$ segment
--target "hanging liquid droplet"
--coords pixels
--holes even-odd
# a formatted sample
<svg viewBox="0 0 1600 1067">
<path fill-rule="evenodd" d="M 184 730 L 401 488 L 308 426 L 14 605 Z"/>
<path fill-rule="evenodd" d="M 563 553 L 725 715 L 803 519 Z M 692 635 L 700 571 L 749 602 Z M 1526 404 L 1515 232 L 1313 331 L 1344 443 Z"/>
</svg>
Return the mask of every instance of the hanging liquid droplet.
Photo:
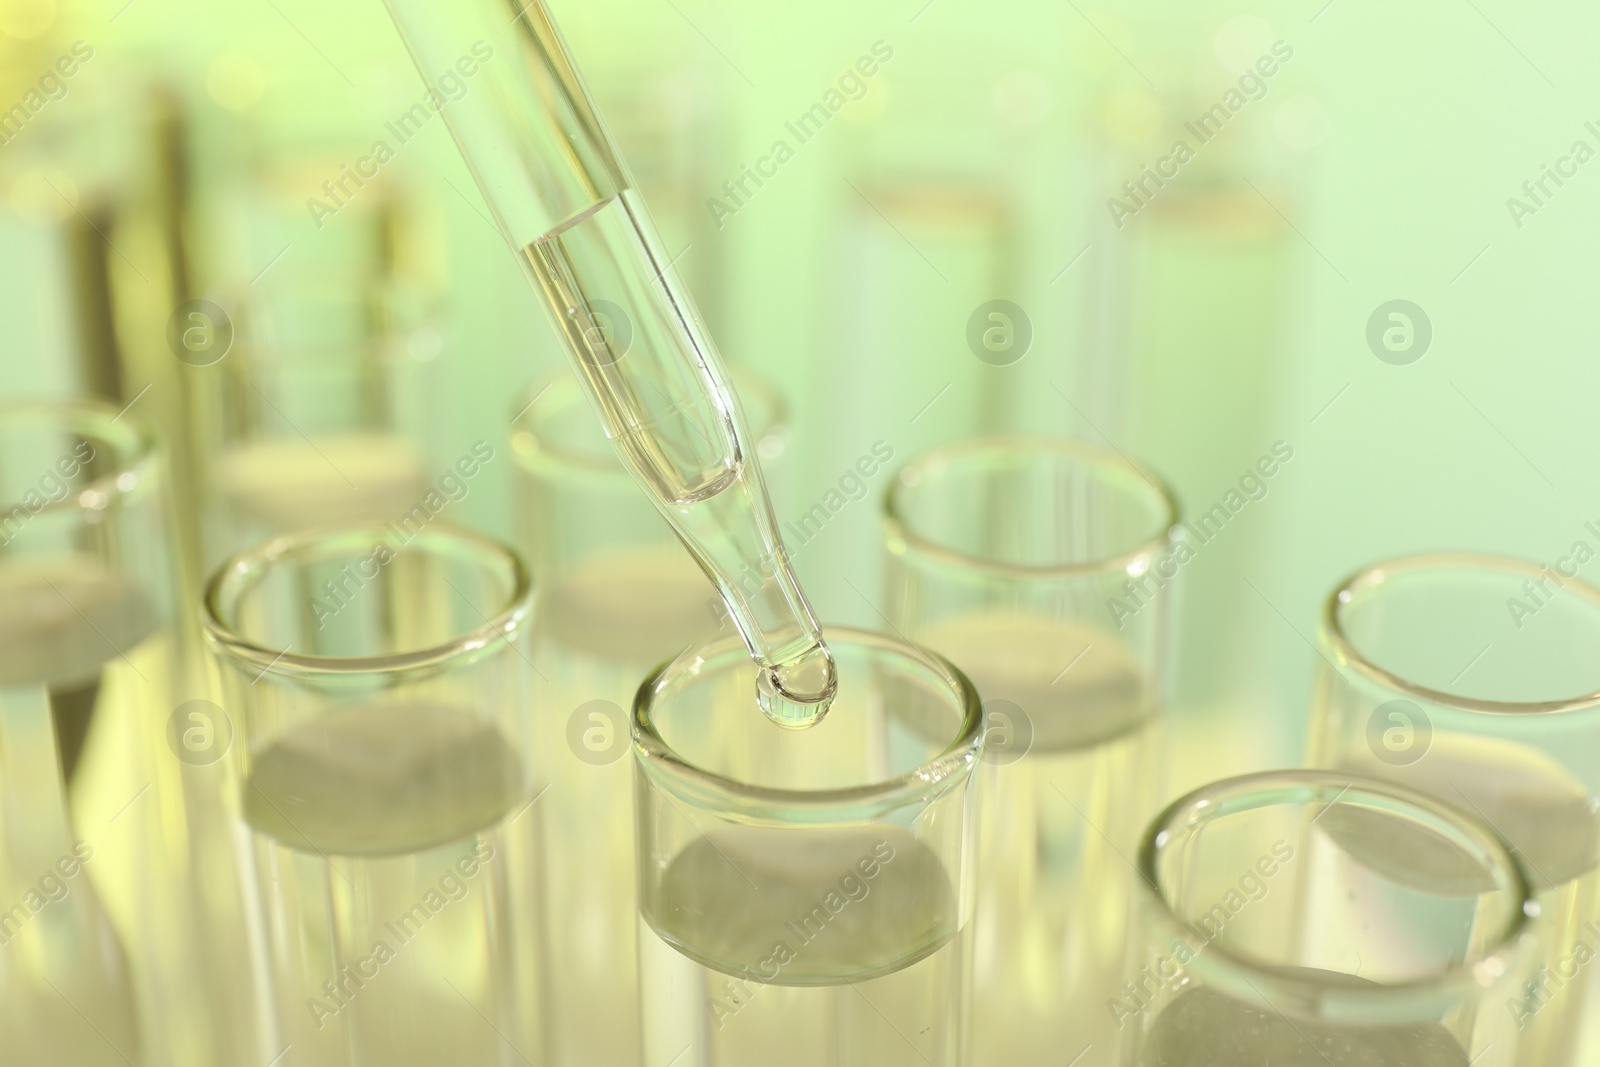
<svg viewBox="0 0 1600 1067">
<path fill-rule="evenodd" d="M 836 691 L 836 675 L 832 657 L 825 645 L 818 643 L 803 653 L 784 662 L 757 669 L 757 699 L 764 713 L 777 725 L 791 729 L 801 729 L 813 726 L 820 722 L 830 707 Z"/>
</svg>

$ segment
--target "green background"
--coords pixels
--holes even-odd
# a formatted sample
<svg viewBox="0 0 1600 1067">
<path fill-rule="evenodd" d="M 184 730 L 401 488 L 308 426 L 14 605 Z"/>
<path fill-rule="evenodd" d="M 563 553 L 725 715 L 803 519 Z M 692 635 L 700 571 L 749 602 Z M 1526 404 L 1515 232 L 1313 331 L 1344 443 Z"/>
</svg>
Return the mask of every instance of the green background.
<svg viewBox="0 0 1600 1067">
<path fill-rule="evenodd" d="M 1584 165 L 1519 225 L 1507 202 L 1582 139 L 1596 150 L 1595 8 L 1485 0 L 1238 4 L 898 2 L 759 5 L 713 0 L 557 0 L 550 5 L 726 358 L 779 383 L 792 407 L 790 447 L 777 480 L 780 520 L 803 513 L 878 439 L 902 462 L 938 443 L 985 431 L 1047 432 L 1111 444 L 1166 476 L 1189 515 L 1212 506 L 1280 439 L 1295 456 L 1182 574 L 1172 704 L 1208 741 L 1176 756 L 1177 782 L 1299 757 L 1319 605 L 1338 579 L 1397 552 L 1476 548 L 1553 562 L 1596 520 L 1594 264 L 1600 161 Z M 358 285 L 369 267 L 371 214 L 390 195 L 403 233 L 405 355 L 418 386 L 404 420 L 441 469 L 479 436 L 500 442 L 528 384 L 563 369 L 554 339 L 439 120 L 399 149 L 376 183 L 318 228 L 304 202 L 423 94 L 421 82 L 379 3 L 0 0 L 0 109 L 21 100 L 75 40 L 95 53 L 0 152 L 0 315 L 6 395 L 104 392 L 142 404 L 157 421 L 176 417 L 163 329 L 176 301 L 159 240 L 141 214 L 173 189 L 152 158 L 150 106 L 167 91 L 185 118 L 190 289 L 245 321 L 251 308 Z M 823 619 L 875 624 L 880 474 L 867 500 L 850 504 L 796 560 Z M 123 380 L 98 381 L 71 232 L 90 217 L 103 223 Z M 967 344 L 969 318 L 991 298 L 1021 306 L 1033 332 L 1027 355 L 1010 367 L 985 364 Z M 894 51 L 864 92 L 801 146 L 784 130 L 880 40 Z M 1368 346 L 1368 319 L 1393 299 L 1420 306 L 1433 336 L 1421 359 L 1395 366 Z M 1276 40 L 1294 53 L 1214 139 L 1202 145 L 1182 127 L 1217 102 Z M 1120 228 L 1107 202 L 1184 136 L 1195 157 Z M 706 201 L 783 136 L 795 155 L 720 227 Z M 509 531 L 505 484 L 465 502 L 472 522 Z"/>
</svg>

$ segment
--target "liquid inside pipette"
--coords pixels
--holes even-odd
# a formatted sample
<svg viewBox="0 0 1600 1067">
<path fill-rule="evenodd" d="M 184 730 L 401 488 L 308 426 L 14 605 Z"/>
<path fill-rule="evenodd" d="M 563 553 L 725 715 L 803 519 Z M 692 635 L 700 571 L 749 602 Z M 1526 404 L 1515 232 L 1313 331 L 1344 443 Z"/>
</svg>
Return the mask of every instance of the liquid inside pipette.
<svg viewBox="0 0 1600 1067">
<path fill-rule="evenodd" d="M 744 446 L 741 416 L 711 343 L 643 202 L 542 0 L 513 4 L 512 18 L 498 0 L 385 0 L 421 74 L 438 97 L 450 100 L 440 111 L 504 237 L 517 249 L 617 454 L 718 590 L 752 657 L 757 702 L 774 721 L 794 728 L 819 722 L 834 695 L 834 670 L 819 627 L 787 564 L 787 555 L 755 458 Z M 448 69 L 465 50 L 479 59 L 476 87 L 470 94 L 441 93 L 435 71 Z M 480 52 L 492 39 L 498 51 L 492 62 Z"/>
</svg>

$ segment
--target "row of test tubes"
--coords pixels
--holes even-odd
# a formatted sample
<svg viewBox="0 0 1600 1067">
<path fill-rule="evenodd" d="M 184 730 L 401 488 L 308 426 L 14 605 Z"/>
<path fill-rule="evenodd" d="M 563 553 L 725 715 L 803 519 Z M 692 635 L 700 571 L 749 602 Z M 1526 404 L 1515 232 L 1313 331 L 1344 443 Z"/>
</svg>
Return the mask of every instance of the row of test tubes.
<svg viewBox="0 0 1600 1067">
<path fill-rule="evenodd" d="M 982 437 L 943 447 L 888 472 L 881 508 L 884 575 L 872 631 L 830 627 L 841 695 L 821 727 L 779 731 L 750 709 L 748 656 L 705 584 L 607 450 L 573 381 L 559 380 L 521 408 L 510 435 L 462 457 L 399 510 L 384 504 L 317 529 L 273 529 L 271 510 L 245 510 L 258 538 L 212 568 L 201 591 L 185 589 L 165 446 L 134 414 L 88 404 L 20 405 L 0 413 L 6 615 L 0 674 L 0 1025 L 19 1062 L 178 1064 L 961 1064 L 985 1062 L 1562 1065 L 1580 1063 L 1597 911 L 1593 636 L 1600 631 L 1600 590 L 1512 559 L 1440 555 L 1385 561 L 1338 586 L 1321 621 L 1306 766 L 1217 782 L 1161 807 L 1164 760 L 1207 761 L 1240 739 L 1200 735 L 1164 714 L 1173 599 L 1203 538 L 1153 473 L 1118 454 L 1059 439 Z M 516 545 L 469 532 L 433 505 L 485 474 L 503 449 L 513 469 Z M 764 461 L 782 477 L 785 404 L 772 386 L 736 376 Z"/>
</svg>

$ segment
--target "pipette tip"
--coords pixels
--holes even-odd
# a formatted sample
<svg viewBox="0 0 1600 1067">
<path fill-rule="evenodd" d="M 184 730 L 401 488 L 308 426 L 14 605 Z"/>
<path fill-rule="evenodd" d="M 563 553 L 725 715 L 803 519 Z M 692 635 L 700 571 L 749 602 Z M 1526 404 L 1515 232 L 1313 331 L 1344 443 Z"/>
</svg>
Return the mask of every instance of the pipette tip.
<svg viewBox="0 0 1600 1067">
<path fill-rule="evenodd" d="M 832 657 L 825 644 L 819 642 L 807 651 L 785 662 L 758 668 L 757 685 L 758 701 L 763 711 L 774 724 L 789 729 L 803 729 L 819 724 L 830 708 L 836 692 L 836 675 Z"/>
</svg>

